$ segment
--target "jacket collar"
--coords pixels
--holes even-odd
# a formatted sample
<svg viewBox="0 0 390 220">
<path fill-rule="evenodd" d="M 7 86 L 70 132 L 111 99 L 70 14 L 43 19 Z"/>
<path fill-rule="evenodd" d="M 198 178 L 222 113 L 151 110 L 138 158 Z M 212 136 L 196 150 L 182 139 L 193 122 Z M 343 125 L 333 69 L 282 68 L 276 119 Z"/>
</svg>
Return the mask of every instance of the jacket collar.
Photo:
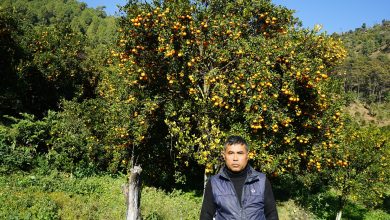
<svg viewBox="0 0 390 220">
<path fill-rule="evenodd" d="M 248 164 L 246 170 L 247 168 L 247 175 L 245 183 L 249 183 L 253 181 L 258 180 L 258 172 L 256 171 Z M 227 169 L 226 166 L 223 166 L 221 170 L 220 170 L 218 174 L 224 179 L 230 181 L 230 178 L 227 173 L 226 170 Z"/>
</svg>

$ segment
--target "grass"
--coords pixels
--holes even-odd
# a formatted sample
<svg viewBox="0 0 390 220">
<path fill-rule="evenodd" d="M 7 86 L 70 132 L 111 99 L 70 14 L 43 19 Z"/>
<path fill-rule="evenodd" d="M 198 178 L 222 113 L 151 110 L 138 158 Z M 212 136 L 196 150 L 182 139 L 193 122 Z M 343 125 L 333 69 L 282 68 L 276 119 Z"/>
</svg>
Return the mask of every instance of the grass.
<svg viewBox="0 0 390 220">
<path fill-rule="evenodd" d="M 127 181 L 125 176 L 112 177 L 107 175 L 84 178 L 77 178 L 69 174 L 53 172 L 49 175 L 43 175 L 27 173 L 20 173 L 9 175 L 0 175 L 0 219 L 10 220 L 15 219 L 104 219 L 124 219 L 126 210 L 125 199 L 121 191 L 122 185 Z M 143 219 L 147 220 L 180 219 L 198 219 L 202 197 L 192 192 L 185 192 L 178 190 L 169 193 L 156 188 L 144 186 L 142 190 L 141 203 L 141 211 Z M 327 219 L 334 215 L 331 204 L 326 207 L 327 203 L 332 203 L 332 198 L 324 197 L 311 201 L 316 209 L 304 208 L 297 202 L 291 199 L 278 202 L 277 206 L 280 219 L 286 220 Z M 378 219 L 390 219 L 390 215 L 383 210 L 376 210 L 370 211 L 351 203 L 343 213 L 343 219 Z M 321 205 L 322 200 L 325 203 Z"/>
<path fill-rule="evenodd" d="M 148 187 L 144 187 L 142 192 L 141 203 L 141 213 L 143 213 L 144 219 L 180 219 L 184 220 L 197 219 L 199 218 L 199 212 L 201 207 L 202 197 L 197 196 L 193 193 L 187 193 L 180 191 L 176 190 L 170 193 L 167 193 L 161 190 L 154 188 Z"/>
<path fill-rule="evenodd" d="M 121 195 L 120 186 L 123 182 L 123 178 L 112 178 L 108 176 L 94 177 L 78 179 L 65 174 L 54 173 L 49 176 L 40 176 L 28 174 L 16 174 L 8 176 L 0 176 L 0 188 L 2 188 L 0 195 L 0 202 L 2 205 L 0 208 L 0 219 L 124 219 L 124 198 L 117 195 Z"/>
<path fill-rule="evenodd" d="M 278 211 L 279 219 L 284 220 L 302 220 L 315 219 L 316 217 L 310 212 L 297 205 L 297 202 L 291 199 L 286 201 L 277 203 L 277 207 Z"/>
</svg>

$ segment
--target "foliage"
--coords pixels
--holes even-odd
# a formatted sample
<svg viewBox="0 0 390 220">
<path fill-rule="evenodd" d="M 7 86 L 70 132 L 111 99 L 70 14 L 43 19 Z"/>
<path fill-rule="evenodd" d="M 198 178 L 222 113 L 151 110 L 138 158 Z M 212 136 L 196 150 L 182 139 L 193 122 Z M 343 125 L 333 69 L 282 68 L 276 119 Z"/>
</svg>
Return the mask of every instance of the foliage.
<svg viewBox="0 0 390 220">
<path fill-rule="evenodd" d="M 99 170 L 100 165 L 99 162 L 104 164 L 104 159 L 98 160 L 98 157 L 102 157 L 106 156 L 99 145 L 98 137 L 98 131 L 95 130 L 94 123 L 100 123 L 99 116 L 99 111 L 102 107 L 99 102 L 90 101 L 86 101 L 81 104 L 73 102 L 63 102 L 63 111 L 58 113 L 52 112 L 45 119 L 50 122 L 50 137 L 47 141 L 50 149 L 46 157 L 52 168 L 69 172 L 83 172 L 79 175 L 87 175 Z M 95 114 L 91 115 L 93 109 L 95 110 Z"/>
<path fill-rule="evenodd" d="M 379 103 L 388 101 L 389 91 L 389 64 L 390 40 L 389 36 L 390 28 L 389 21 L 383 20 L 382 24 L 378 24 L 371 28 L 363 28 L 344 33 L 340 36 L 343 40 L 344 44 L 349 52 L 349 55 L 345 62 L 337 69 L 340 74 L 339 78 L 343 80 L 345 91 L 357 93 L 358 98 L 366 103 L 379 102 Z"/>
<path fill-rule="evenodd" d="M 390 177 L 388 172 L 389 168 L 387 161 L 390 152 L 389 137 L 389 129 L 385 127 L 381 128 L 373 126 L 369 126 L 363 127 L 352 121 L 346 121 L 347 125 L 340 134 L 340 144 L 332 150 L 334 156 L 326 160 L 328 167 L 323 173 L 306 175 L 294 181 L 304 184 L 300 190 L 288 187 L 296 191 L 295 195 L 290 192 L 290 194 L 298 199 L 304 207 L 306 207 L 318 216 L 327 219 L 336 217 L 336 211 L 343 211 L 344 218 L 351 219 L 362 219 L 362 217 L 368 210 L 384 206 L 384 200 L 388 194 Z"/>
<path fill-rule="evenodd" d="M 371 103 L 370 114 L 380 120 L 387 118 L 386 105 L 389 98 L 388 83 L 388 20 L 371 28 L 364 27 L 354 32 L 331 36 L 320 34 L 318 29 L 302 29 L 290 10 L 272 4 L 271 0 L 234 1 L 230 0 L 194 1 L 131 1 L 123 8 L 124 16 L 119 19 L 120 30 L 116 31 L 118 21 L 104 13 L 103 8 L 92 9 L 77 1 L 47 0 L 5 0 L 0 2 L 0 55 L 0 170 L 1 174 L 34 170 L 38 175 L 1 177 L 2 184 L 0 216 L 13 216 L 21 218 L 51 218 L 92 219 L 123 218 L 121 194 L 119 188 L 120 180 L 91 176 L 97 173 L 123 173 L 135 163 L 142 165 L 144 182 L 151 186 L 161 186 L 171 190 L 175 187 L 173 178 L 182 183 L 181 188 L 202 188 L 203 169 L 207 175 L 217 171 L 221 163 L 220 153 L 224 138 L 232 133 L 242 135 L 249 141 L 251 164 L 270 175 L 270 180 L 290 180 L 289 185 L 282 181 L 272 185 L 287 195 L 282 198 L 288 201 L 290 196 L 300 202 L 306 198 L 309 203 L 300 203 L 321 218 L 333 216 L 339 198 L 346 217 L 387 218 L 387 213 L 367 211 L 372 207 L 380 207 L 383 200 L 389 197 L 388 148 L 389 128 L 365 127 L 360 128 L 341 114 L 341 83 L 347 93 L 349 103 L 356 98 Z M 171 193 L 144 187 L 143 216 L 148 219 L 175 219 L 179 215 L 183 218 L 196 218 L 200 205 L 200 196 L 175 190 Z M 340 66 L 336 65 L 347 55 L 338 38 L 342 38 L 349 51 L 349 58 Z M 70 174 L 55 174 L 56 170 L 65 171 Z"/>
<path fill-rule="evenodd" d="M 353 201 L 358 201 L 362 202 L 369 207 L 377 206 L 381 204 L 385 195 L 389 190 L 390 179 L 389 166 L 387 162 L 390 155 L 389 134 L 389 130 L 372 127 L 367 127 L 359 128 L 351 124 L 345 131 L 342 144 L 340 149 L 342 158 L 335 158 L 332 162 L 337 169 L 330 173 L 331 179 L 330 185 L 334 186 L 338 191 L 340 199 L 340 208 L 342 208 L 346 200 L 351 197 Z"/>
<path fill-rule="evenodd" d="M 170 171 L 175 168 L 172 165 L 171 147 L 166 145 L 164 138 L 164 134 L 165 126 L 160 118 L 161 115 L 156 114 L 156 103 L 145 94 L 140 93 L 142 102 L 135 99 L 135 91 L 128 86 L 129 81 L 124 74 L 117 74 L 115 67 L 111 66 L 110 68 L 103 72 L 98 89 L 102 102 L 106 103 L 106 107 L 102 115 L 105 118 L 103 122 L 105 131 L 102 136 L 102 140 L 106 146 L 107 153 L 113 156 L 110 161 L 112 165 L 109 171 L 114 172 L 128 168 L 134 164 L 141 164 L 145 175 L 145 181 L 158 185 L 162 184 L 166 187 L 171 188 L 173 182 L 171 181 L 172 175 Z M 97 125 L 102 127 L 102 124 Z"/>
<path fill-rule="evenodd" d="M 87 7 L 86 3 L 81 2 L 74 0 L 69 0 L 65 1 L 61 0 L 40 0 L 36 1 L 22 0 L 3 0 L 0 5 L 3 9 L 7 9 L 24 17 L 24 22 L 36 26 L 50 26 L 55 24 L 66 23 L 70 24 L 73 30 L 84 34 L 88 33 L 88 36 L 96 43 L 101 43 L 103 42 L 108 43 L 112 41 L 108 39 L 112 36 L 103 36 L 104 34 L 115 30 L 115 27 L 105 27 L 103 31 L 102 29 L 105 25 L 105 21 L 112 20 L 114 19 L 106 15 L 102 8 L 97 8 L 95 9 Z M 104 40 L 100 39 L 104 37 Z"/>
<path fill-rule="evenodd" d="M 380 220 L 389 218 L 389 214 L 384 211 L 380 210 L 375 210 L 373 211 L 368 213 L 364 215 L 364 219 L 367 220 Z"/>
<path fill-rule="evenodd" d="M 113 44 L 116 26 L 114 17 L 107 18 L 102 11 L 91 9 L 86 9 L 86 5 L 75 1 L 49 1 L 45 0 L 35 1 L 18 0 L 12 1 L 6 1 L 0 2 L 0 24 L 2 28 L 1 41 L 0 45 L 2 50 L 9 53 L 2 53 L 1 74 L 4 79 L 1 85 L 2 96 L 0 100 L 0 107 L 1 113 L 17 116 L 19 112 L 28 112 L 42 118 L 48 110 L 57 110 L 61 99 L 70 100 L 74 98 L 81 100 L 95 97 L 94 91 L 99 74 L 104 65 L 108 50 L 107 48 Z M 93 17 L 93 21 L 89 22 L 83 20 Z M 88 28 L 85 31 L 82 27 Z"/>
<path fill-rule="evenodd" d="M 120 166 L 125 167 L 122 163 L 118 165 L 113 158 L 115 156 L 110 150 L 110 136 L 106 134 L 111 132 L 112 126 L 104 126 L 106 119 L 104 113 L 107 106 L 100 100 L 88 100 L 81 103 L 66 101 L 63 102 L 63 111 L 59 112 L 49 111 L 47 116 L 40 120 L 38 120 L 32 115 L 25 114 L 23 119 L 8 117 L 12 122 L 11 126 L 2 126 L 0 135 L 1 157 L 2 172 L 11 172 L 15 170 L 29 170 L 39 168 L 43 172 L 55 169 L 74 173 L 76 175 L 90 175 L 96 172 L 110 170 L 116 172 Z M 121 157 L 126 157 L 125 151 Z"/>
<path fill-rule="evenodd" d="M 36 1 L 22 0 L 5 0 L 1 2 L 0 6 L 7 10 L 11 11 L 21 17 L 24 25 L 41 26 L 55 26 L 61 24 L 68 24 L 73 32 L 82 34 L 86 39 L 86 43 L 88 46 L 88 50 L 93 50 L 87 55 L 90 56 L 102 55 L 104 54 L 103 50 L 107 50 L 115 42 L 116 30 L 116 23 L 114 17 L 106 15 L 102 8 L 97 8 L 95 9 L 87 7 L 86 3 L 81 2 L 74 0 L 62 1 L 64 0 L 40 0 Z"/>
<path fill-rule="evenodd" d="M 104 219 L 123 219 L 125 215 L 125 199 L 120 189 L 122 184 L 126 181 L 124 176 L 113 177 L 108 175 L 79 178 L 67 173 L 52 172 L 45 175 L 33 173 L 16 173 L 0 176 L 0 201 L 2 205 L 0 209 L 0 219 Z M 151 187 L 144 186 L 142 190 L 141 203 L 142 215 L 144 219 L 184 219 L 198 219 L 201 203 L 201 196 L 195 193 L 176 190 L 172 192 L 167 192 Z M 306 216 L 311 219 L 325 219 L 325 212 L 330 212 L 329 205 L 336 204 L 336 198 L 333 193 L 323 193 L 319 196 L 307 198 L 307 203 L 318 207 L 317 211 L 311 212 L 298 205 L 299 203 L 290 200 L 276 203 L 281 219 L 307 219 Z M 370 211 L 361 206 L 350 202 L 346 207 L 344 218 L 353 219 L 387 219 L 389 214 L 379 210 Z"/>
<path fill-rule="evenodd" d="M 141 202 L 141 212 L 144 219 L 152 220 L 163 219 L 198 219 L 200 210 L 201 197 L 197 196 L 192 193 L 186 193 L 179 191 L 174 191 L 170 193 L 166 193 L 162 191 L 155 188 L 148 187 L 144 187 L 142 191 Z"/>
<path fill-rule="evenodd" d="M 390 60 L 387 56 L 373 57 L 368 57 L 360 55 L 350 55 L 346 60 L 344 64 L 340 66 L 338 70 L 340 73 L 339 78 L 344 81 L 344 85 L 345 91 L 350 92 L 354 91 L 357 95 L 357 98 L 368 103 L 380 103 L 388 101 L 389 91 L 390 86 L 389 75 L 389 66 Z"/>
<path fill-rule="evenodd" d="M 59 173 L 53 172 L 45 176 L 34 174 L 15 174 L 0 177 L 0 184 L 2 191 L 0 194 L 0 201 L 2 205 L 0 208 L 0 215 L 1 219 L 119 219 L 124 218 L 125 212 L 125 204 L 124 196 L 121 195 L 120 186 L 125 178 L 114 178 L 107 176 L 98 177 L 98 176 L 80 179 L 65 173 Z"/>
<path fill-rule="evenodd" d="M 48 138 L 48 133 L 49 127 L 45 121 L 36 121 L 33 115 L 24 114 L 22 119 L 10 118 L 9 119 L 15 122 L 9 127 L 0 125 L 0 173 L 10 173 L 16 170 L 32 170 L 36 165 L 36 158 L 40 153 L 44 153 L 48 151 L 46 141 Z"/>
<path fill-rule="evenodd" d="M 378 50 L 383 53 L 389 52 L 389 48 L 390 38 L 388 34 L 390 25 L 390 22 L 384 18 L 380 24 L 376 24 L 371 28 L 358 28 L 353 31 L 351 31 L 341 34 L 348 49 L 351 49 L 351 52 L 366 55 L 371 55 Z M 370 50 L 368 47 L 371 45 L 375 46 Z"/>
<path fill-rule="evenodd" d="M 123 175 L 118 178 L 107 176 L 96 176 L 85 178 L 76 178 L 65 173 L 52 172 L 44 176 L 32 173 L 20 174 L 15 174 L 0 177 L 0 187 L 4 190 L 0 194 L 0 200 L 2 204 L 0 208 L 0 218 L 5 219 L 90 219 L 119 219 L 124 218 L 126 206 L 124 196 L 120 190 L 121 186 L 126 180 Z M 141 202 L 141 208 L 144 219 L 175 219 L 180 216 L 184 219 L 198 219 L 201 201 L 201 197 L 192 193 L 186 193 L 179 191 L 175 191 L 168 193 L 158 189 L 149 187 L 144 187 L 142 191 Z"/>
<path fill-rule="evenodd" d="M 3 113 L 9 114 L 19 108 L 19 103 L 15 101 L 18 96 L 17 91 L 14 87 L 16 87 L 18 77 L 15 73 L 15 69 L 20 59 L 25 56 L 23 49 L 18 41 L 18 37 L 20 29 L 17 24 L 17 22 L 13 16 L 9 13 L 0 9 L 0 49 L 2 52 L 0 56 L 0 75 L 2 79 L 0 82 L 0 113 L 5 114 Z"/>
<path fill-rule="evenodd" d="M 332 73 L 332 69 L 345 54 L 338 40 L 312 30 L 305 30 L 296 27 L 296 19 L 292 17 L 292 12 L 284 8 L 275 6 L 269 1 L 155 1 L 149 4 L 131 0 L 124 8 L 126 16 L 122 17 L 118 51 L 112 51 L 114 74 L 113 79 L 101 82 L 105 89 L 101 93 L 102 97 L 111 100 L 121 100 L 144 110 L 146 105 L 154 117 L 145 117 L 148 124 L 164 121 L 165 126 L 158 130 L 160 136 L 163 131 L 168 145 L 175 149 L 176 165 L 183 168 L 193 159 L 206 168 L 206 173 L 212 173 L 220 163 L 220 153 L 223 139 L 230 133 L 240 134 L 247 138 L 252 147 L 250 157 L 254 158 L 255 166 L 268 173 L 299 172 L 310 170 L 320 171 L 326 164 L 327 154 L 335 145 L 337 133 L 340 129 L 337 95 L 332 94 L 333 87 L 329 77 Z M 121 78 L 122 85 L 117 83 L 116 78 Z"/>
<path fill-rule="evenodd" d="M 60 219 L 58 213 L 59 208 L 57 204 L 50 199 L 42 196 L 37 196 L 32 198 L 25 194 L 23 198 L 12 195 L 6 195 L 0 199 L 3 205 L 0 211 L 0 216 L 4 219 Z M 24 207 L 28 209 L 21 210 L 20 207 Z"/>
<path fill-rule="evenodd" d="M 31 60 L 27 59 L 17 68 L 21 83 L 25 83 L 21 87 L 23 93 L 32 100 L 24 100 L 25 105 L 28 105 L 30 109 L 36 109 L 33 113 L 42 111 L 46 108 L 55 109 L 61 99 L 69 99 L 81 97 L 83 94 L 83 85 L 87 84 L 89 75 L 87 71 L 83 69 L 82 64 L 85 51 L 83 43 L 83 36 L 74 32 L 66 26 L 40 27 L 36 26 L 34 32 L 28 32 L 33 36 L 27 36 L 27 47 L 30 53 Z M 34 98 L 28 96 L 36 96 L 40 98 Z"/>
</svg>

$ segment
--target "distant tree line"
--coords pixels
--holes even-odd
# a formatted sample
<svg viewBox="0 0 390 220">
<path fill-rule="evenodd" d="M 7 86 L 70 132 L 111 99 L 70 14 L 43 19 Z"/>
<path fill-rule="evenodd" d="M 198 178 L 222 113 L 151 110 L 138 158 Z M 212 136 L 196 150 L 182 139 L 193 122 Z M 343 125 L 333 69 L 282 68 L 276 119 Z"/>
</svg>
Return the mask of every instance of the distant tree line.
<svg viewBox="0 0 390 220">
<path fill-rule="evenodd" d="M 344 85 L 345 91 L 347 92 L 356 94 L 356 97 L 362 101 L 369 103 L 378 102 L 388 102 L 390 99 L 390 21 L 384 19 L 381 24 L 374 25 L 372 28 L 368 28 L 364 25 L 356 30 L 345 33 L 340 36 L 348 50 L 349 54 L 346 60 L 338 69 L 339 73 Z"/>
</svg>

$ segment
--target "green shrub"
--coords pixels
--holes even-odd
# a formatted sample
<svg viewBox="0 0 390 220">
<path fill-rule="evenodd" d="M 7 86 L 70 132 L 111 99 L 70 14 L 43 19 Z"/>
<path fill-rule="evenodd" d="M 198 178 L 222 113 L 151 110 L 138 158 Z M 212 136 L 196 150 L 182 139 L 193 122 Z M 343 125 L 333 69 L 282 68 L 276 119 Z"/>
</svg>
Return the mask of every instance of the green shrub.
<svg viewBox="0 0 390 220">
<path fill-rule="evenodd" d="M 364 215 L 364 220 L 385 220 L 390 219 L 390 214 L 385 212 L 386 211 L 380 210 L 374 210 L 369 212 Z"/>
<path fill-rule="evenodd" d="M 11 194 L 1 195 L 0 202 L 2 205 L 0 208 L 0 219 L 34 219 L 51 220 L 60 219 L 59 212 L 59 207 L 57 203 L 43 194 L 39 193 L 30 194 L 26 193 L 19 193 L 15 192 Z"/>
<path fill-rule="evenodd" d="M 0 186 L 1 190 L 0 195 L 0 219 L 123 219 L 125 214 L 125 201 L 120 189 L 121 184 L 124 182 L 124 178 L 114 178 L 107 176 L 96 176 L 88 178 L 75 178 L 75 176 L 70 174 L 54 172 L 47 176 L 21 173 L 4 176 L 0 176 Z"/>
<path fill-rule="evenodd" d="M 54 171 L 46 175 L 27 173 L 17 173 L 9 175 L 0 175 L 0 219 L 105 219 L 124 219 L 126 212 L 125 199 L 121 190 L 121 185 L 126 182 L 125 176 L 112 177 L 107 175 L 78 178 L 68 173 L 59 173 Z M 144 186 L 141 193 L 141 210 L 142 218 L 146 220 L 198 219 L 202 200 L 202 196 L 192 192 L 185 192 L 178 190 L 167 192 L 152 187 Z M 305 197 L 306 203 L 304 204 L 300 201 L 289 200 L 277 203 L 280 219 L 333 219 L 335 215 L 336 194 L 332 190 Z M 389 214 L 380 210 L 369 210 L 360 205 L 349 202 L 345 208 L 342 216 L 346 219 L 389 219 Z"/>
<path fill-rule="evenodd" d="M 34 217 L 34 219 L 60 219 L 58 213 L 58 206 L 55 202 L 48 198 L 43 198 L 35 202 L 34 205 L 30 208 L 31 212 Z"/>
<path fill-rule="evenodd" d="M 35 160 L 40 153 L 47 152 L 47 147 L 45 142 L 48 138 L 48 126 L 46 122 L 37 120 L 33 115 L 23 114 L 21 119 L 11 117 L 7 117 L 15 123 L 8 127 L 1 125 L 0 128 L 0 173 L 9 173 L 16 170 L 30 170 L 36 166 Z"/>
<path fill-rule="evenodd" d="M 179 190 L 175 190 L 171 193 L 167 193 L 161 190 L 155 188 L 149 187 L 144 187 L 142 191 L 141 202 L 141 212 L 144 219 L 154 220 L 165 219 L 198 219 L 200 213 L 201 197 L 197 196 L 193 193 L 186 193 Z"/>
<path fill-rule="evenodd" d="M 106 171 L 110 169 L 114 155 L 110 151 L 112 147 L 110 143 L 105 140 L 109 132 L 117 132 L 107 125 L 109 119 L 104 118 L 106 108 L 105 104 L 98 99 L 93 100 L 88 100 L 81 103 L 70 101 L 63 101 L 63 111 L 56 113 L 46 119 L 51 122 L 50 133 L 50 138 L 47 142 L 51 147 L 47 157 L 52 167 L 65 172 L 70 172 L 80 177 L 93 175 L 101 171 Z M 113 169 L 113 173 L 118 172 L 117 167 Z M 120 156 L 125 157 L 125 155 Z"/>
</svg>

